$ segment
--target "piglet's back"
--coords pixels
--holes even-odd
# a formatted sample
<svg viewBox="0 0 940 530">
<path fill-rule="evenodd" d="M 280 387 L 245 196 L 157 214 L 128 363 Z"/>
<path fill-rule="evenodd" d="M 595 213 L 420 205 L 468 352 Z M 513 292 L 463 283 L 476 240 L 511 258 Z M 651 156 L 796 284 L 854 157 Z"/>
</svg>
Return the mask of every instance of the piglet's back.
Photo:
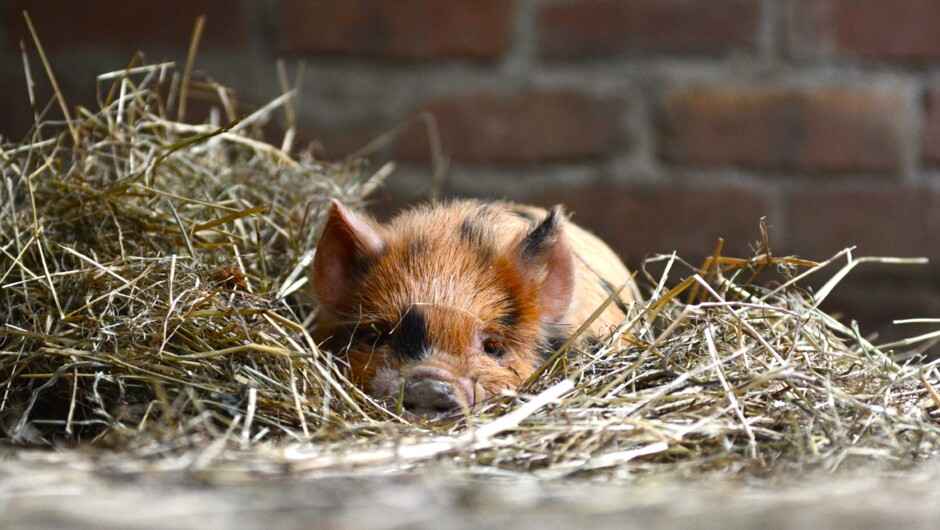
<svg viewBox="0 0 940 530">
<path fill-rule="evenodd" d="M 566 221 L 562 229 L 569 243 L 573 258 L 574 286 L 571 303 L 568 312 L 560 323 L 572 332 L 588 319 L 616 290 L 625 285 L 618 297 L 588 328 L 588 332 L 598 336 L 609 332 L 623 321 L 631 301 L 641 301 L 641 296 L 631 278 L 631 274 L 616 254 L 599 238 L 570 221 Z M 523 234 L 548 214 L 546 210 L 531 206 L 508 203 L 496 203 L 505 211 L 505 215 L 522 218 L 527 222 L 516 229 Z"/>
</svg>

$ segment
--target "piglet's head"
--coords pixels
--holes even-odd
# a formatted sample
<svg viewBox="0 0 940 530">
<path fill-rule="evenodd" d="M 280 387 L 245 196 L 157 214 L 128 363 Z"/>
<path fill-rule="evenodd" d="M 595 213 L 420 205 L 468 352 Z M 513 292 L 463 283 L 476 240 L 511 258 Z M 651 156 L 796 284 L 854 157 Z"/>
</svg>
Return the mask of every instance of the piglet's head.
<svg viewBox="0 0 940 530">
<path fill-rule="evenodd" d="M 503 390 L 514 388 L 533 373 L 550 343 L 561 336 L 560 326 L 571 302 L 574 279 L 573 257 L 563 227 L 565 220 L 559 207 L 534 223 L 512 216 L 492 205 L 469 203 L 422 207 L 405 213 L 385 226 L 334 201 L 315 256 L 312 277 L 322 312 L 317 334 L 336 352 L 345 354 L 351 379 L 375 397 L 401 403 L 409 414 L 434 418 L 464 411 Z"/>
</svg>

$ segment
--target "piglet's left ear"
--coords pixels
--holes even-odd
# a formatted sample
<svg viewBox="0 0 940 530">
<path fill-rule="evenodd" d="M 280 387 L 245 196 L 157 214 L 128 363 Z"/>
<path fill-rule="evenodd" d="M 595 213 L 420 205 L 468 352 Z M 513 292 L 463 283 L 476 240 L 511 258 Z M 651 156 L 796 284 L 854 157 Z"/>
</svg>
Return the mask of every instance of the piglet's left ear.
<svg viewBox="0 0 940 530">
<path fill-rule="evenodd" d="M 334 199 L 327 222 L 317 247 L 311 274 L 319 302 L 327 309 L 335 312 L 342 309 L 351 293 L 355 290 L 363 270 L 384 251 L 385 243 L 380 230 L 370 218 L 358 215 Z"/>
<path fill-rule="evenodd" d="M 565 217 L 560 206 L 555 206 L 542 222 L 521 240 L 516 251 L 519 269 L 523 276 L 533 287 L 538 297 L 542 321 L 559 323 L 568 311 L 571 302 L 574 285 L 574 270 L 573 255 L 564 230 Z"/>
</svg>

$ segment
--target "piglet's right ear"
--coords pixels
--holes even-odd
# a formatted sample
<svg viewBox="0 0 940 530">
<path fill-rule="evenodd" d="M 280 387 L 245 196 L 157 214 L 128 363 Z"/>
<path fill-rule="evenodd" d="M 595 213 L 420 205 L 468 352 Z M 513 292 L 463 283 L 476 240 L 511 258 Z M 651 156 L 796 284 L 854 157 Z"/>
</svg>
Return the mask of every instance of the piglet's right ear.
<svg viewBox="0 0 940 530">
<path fill-rule="evenodd" d="M 326 225 L 317 246 L 312 273 L 312 277 L 319 302 L 329 310 L 339 310 L 344 304 L 370 262 L 380 256 L 384 252 L 385 245 L 382 235 L 371 219 L 357 215 L 334 199 Z"/>
</svg>

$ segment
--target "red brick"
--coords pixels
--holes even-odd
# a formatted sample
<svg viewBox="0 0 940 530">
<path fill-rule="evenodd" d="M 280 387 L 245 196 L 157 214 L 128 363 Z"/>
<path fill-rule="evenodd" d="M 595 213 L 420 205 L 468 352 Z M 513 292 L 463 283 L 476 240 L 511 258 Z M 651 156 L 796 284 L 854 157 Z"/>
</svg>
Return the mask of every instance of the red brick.
<svg viewBox="0 0 940 530">
<path fill-rule="evenodd" d="M 797 192 L 787 199 L 789 243 L 780 250 L 810 259 L 825 260 L 844 248 L 856 246 L 852 256 L 928 257 L 931 263 L 925 265 L 890 265 L 862 264 L 854 270 L 841 282 L 822 306 L 824 310 L 844 314 L 842 321 L 859 320 L 863 333 L 877 331 L 887 340 L 914 335 L 916 328 L 909 326 L 889 326 L 891 320 L 900 318 L 933 317 L 940 313 L 940 291 L 936 290 L 940 268 L 940 197 L 935 190 L 920 187 L 879 189 L 870 187 L 848 190 L 832 186 Z M 818 287 L 844 264 L 845 260 L 820 273 L 812 282 Z"/>
<path fill-rule="evenodd" d="M 537 13 L 538 48 L 542 56 L 555 59 L 569 59 L 630 54 L 667 53 L 701 55 L 714 55 L 742 49 L 753 49 L 756 44 L 760 12 L 759 2 L 752 0 L 633 0 L 629 1 L 595 0 L 574 0 L 546 4 Z"/>
<path fill-rule="evenodd" d="M 44 48 L 50 50 L 88 46 L 97 46 L 133 51 L 153 47 L 170 48 L 185 51 L 188 47 L 197 17 L 206 14 L 207 20 L 202 42 L 202 47 L 215 48 L 243 47 L 247 42 L 245 19 L 240 3 L 227 0 L 165 0 L 160 2 L 116 0 L 96 0 L 91 3 L 84 0 L 9 0 L 3 9 L 2 22 L 7 28 L 8 43 L 12 49 L 19 49 L 19 41 L 23 39 L 28 43 L 32 43 L 22 13 L 25 9 L 29 12 Z"/>
<path fill-rule="evenodd" d="M 909 62 L 935 61 L 940 59 L 940 7 L 935 0 L 797 0 L 791 4 L 788 35 L 791 50 L 797 55 L 831 54 L 853 56 L 877 60 L 893 60 Z"/>
<path fill-rule="evenodd" d="M 446 155 L 456 160 L 472 161 L 534 162 L 584 158 L 603 155 L 613 149 L 620 139 L 618 126 L 621 104 L 615 98 L 595 98 L 563 91 L 551 91 L 508 95 L 482 94 L 431 101 L 422 109 L 436 117 L 440 130 L 442 145 Z M 402 158 L 425 159 L 429 156 L 426 130 L 415 126 L 403 139 L 399 153 Z"/>
<path fill-rule="evenodd" d="M 837 172 L 893 172 L 901 167 L 905 102 L 902 94 L 862 90 L 824 89 L 789 90 L 773 89 L 741 89 L 713 87 L 674 90 L 663 95 L 660 152 L 665 160 L 683 165 L 707 167 L 740 167 L 753 169 Z"/>
<path fill-rule="evenodd" d="M 384 0 L 289 0 L 283 8 L 276 51 L 283 53 L 329 54 L 404 59 L 425 59 L 454 57 L 477 59 L 495 59 L 507 50 L 512 36 L 513 3 L 509 0 L 476 0 L 472 2 L 454 2 L 435 0 L 398 0 L 391 2 Z"/>
<path fill-rule="evenodd" d="M 719 238 L 725 238 L 725 255 L 750 257 L 749 244 L 760 239 L 760 219 L 769 213 L 768 201 L 762 194 L 746 190 L 720 187 L 704 190 L 694 190 L 676 186 L 657 188 L 624 188 L 608 185 L 598 185 L 588 188 L 559 190 L 533 195 L 532 200 L 542 205 L 564 204 L 572 214 L 573 221 L 595 233 L 605 241 L 630 263 L 635 265 L 647 255 L 677 251 L 679 256 L 699 266 L 706 255 L 711 255 Z"/>
<path fill-rule="evenodd" d="M 787 251 L 812 259 L 826 259 L 844 248 L 857 246 L 854 256 L 869 255 L 906 257 L 921 256 L 932 258 L 935 267 L 940 263 L 940 195 L 928 188 L 869 187 L 849 190 L 840 187 L 826 185 L 794 193 L 787 200 L 787 210 L 789 241 Z"/>
<path fill-rule="evenodd" d="M 924 158 L 928 161 L 934 164 L 940 164 L 940 89 L 935 89 L 927 92 L 926 103 L 926 111 L 925 122 L 922 139 L 922 153 Z"/>
</svg>

